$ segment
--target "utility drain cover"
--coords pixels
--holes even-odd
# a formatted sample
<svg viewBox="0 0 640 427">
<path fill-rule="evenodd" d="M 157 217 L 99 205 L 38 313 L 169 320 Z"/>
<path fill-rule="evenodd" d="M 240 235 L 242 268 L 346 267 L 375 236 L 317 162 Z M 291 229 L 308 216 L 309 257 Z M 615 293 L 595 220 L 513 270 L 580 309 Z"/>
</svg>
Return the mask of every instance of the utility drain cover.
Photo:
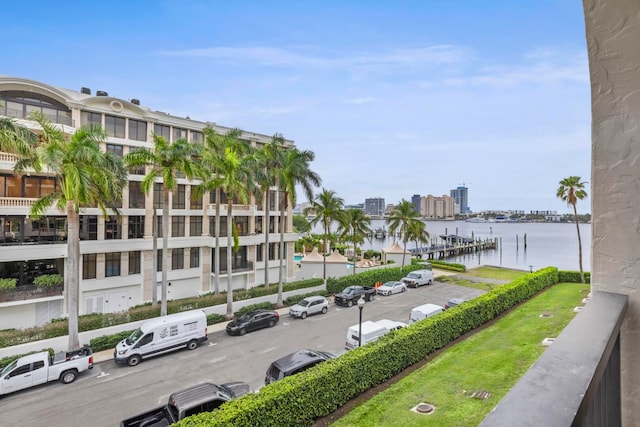
<svg viewBox="0 0 640 427">
<path fill-rule="evenodd" d="M 433 405 L 426 403 L 419 403 L 418 405 L 414 406 L 411 410 L 419 414 L 429 414 L 435 411 L 435 407 Z"/>
<path fill-rule="evenodd" d="M 546 338 L 544 339 L 543 339 L 541 344 L 544 346 L 550 346 L 555 340 L 555 338 Z"/>
<path fill-rule="evenodd" d="M 551 313 L 543 313 L 538 317 L 545 318 L 553 317 L 553 314 Z"/>
<path fill-rule="evenodd" d="M 574 308 L 573 311 L 577 313 L 581 311 L 582 311 L 583 307 L 582 306 L 578 306 Z"/>
<path fill-rule="evenodd" d="M 487 391 L 481 390 L 477 390 L 472 393 L 471 397 L 477 399 L 482 400 L 486 400 L 489 396 L 490 398 L 491 393 Z"/>
</svg>

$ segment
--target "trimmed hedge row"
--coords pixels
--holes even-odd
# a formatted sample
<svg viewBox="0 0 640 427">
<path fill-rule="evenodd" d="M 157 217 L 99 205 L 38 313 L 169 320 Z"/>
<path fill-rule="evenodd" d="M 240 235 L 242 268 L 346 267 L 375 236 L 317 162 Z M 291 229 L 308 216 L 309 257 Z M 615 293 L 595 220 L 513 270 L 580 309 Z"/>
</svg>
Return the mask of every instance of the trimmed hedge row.
<svg viewBox="0 0 640 427">
<path fill-rule="evenodd" d="M 339 293 L 345 288 L 349 286 L 373 286 L 378 282 L 383 282 L 398 280 L 405 276 L 408 272 L 424 268 L 424 266 L 416 264 L 411 265 L 407 265 L 403 268 L 397 267 L 380 268 L 352 275 L 345 276 L 337 279 L 332 278 L 327 280 L 327 291 L 331 294 Z"/>
<path fill-rule="evenodd" d="M 459 272 L 465 272 L 466 270 L 466 266 L 462 264 L 446 262 L 447 261 L 435 260 L 428 260 L 428 262 L 432 264 L 432 266 L 443 270 L 447 270 Z"/>
<path fill-rule="evenodd" d="M 217 411 L 204 413 L 180 421 L 177 425 L 182 427 L 209 426 L 262 426 L 267 425 L 290 426 L 312 425 L 315 419 L 328 415 L 348 401 L 374 386 L 378 385 L 462 335 L 487 322 L 516 305 L 530 298 L 540 291 L 558 282 L 558 270 L 553 266 L 522 277 L 433 317 L 413 324 L 400 330 L 387 334 L 375 342 L 352 350 L 335 359 L 324 362 L 308 370 L 264 387 L 258 392 L 224 404 Z"/>
<path fill-rule="evenodd" d="M 581 283 L 580 271 L 559 271 L 559 282 L 576 283 Z M 588 285 L 590 282 L 590 272 L 584 272 L 585 280 Z"/>
</svg>

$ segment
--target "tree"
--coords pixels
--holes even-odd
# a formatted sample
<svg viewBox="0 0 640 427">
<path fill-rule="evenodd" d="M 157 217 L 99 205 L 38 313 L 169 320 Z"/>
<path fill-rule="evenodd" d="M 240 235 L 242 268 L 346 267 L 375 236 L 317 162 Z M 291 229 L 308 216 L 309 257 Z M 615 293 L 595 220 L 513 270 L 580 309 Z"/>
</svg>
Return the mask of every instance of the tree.
<svg viewBox="0 0 640 427">
<path fill-rule="evenodd" d="M 326 258 L 328 250 L 328 242 L 330 227 L 333 222 L 340 222 L 344 214 L 343 207 L 344 206 L 343 199 L 338 197 L 334 191 L 324 189 L 312 200 L 311 205 L 304 212 L 306 216 L 312 213 L 316 216 L 311 220 L 311 224 L 314 225 L 321 223 L 323 227 L 324 236 L 323 265 L 323 276 L 324 284 L 326 287 Z"/>
<path fill-rule="evenodd" d="M 421 243 L 425 244 L 429 243 L 429 239 L 430 235 L 426 230 L 426 224 L 421 220 L 411 222 L 407 231 L 408 233 L 408 241 L 414 241 L 416 244 L 416 250 L 419 251 L 419 244 Z"/>
<path fill-rule="evenodd" d="M 356 271 L 355 264 L 357 257 L 357 244 L 365 241 L 364 240 L 372 231 L 370 227 L 371 219 L 360 209 L 352 208 L 345 211 L 342 222 L 338 231 L 342 234 L 342 237 L 353 243 L 354 249 L 354 262 L 353 275 Z"/>
<path fill-rule="evenodd" d="M 304 215 L 297 214 L 293 214 L 293 227 L 295 232 L 302 233 L 307 233 L 311 231 L 311 226 L 309 222 Z"/>
<path fill-rule="evenodd" d="M 0 117 L 0 151 L 14 154 L 20 156 L 30 156 L 37 146 L 38 139 L 37 135 L 12 118 L 4 117 Z"/>
<path fill-rule="evenodd" d="M 163 136 L 153 135 L 153 149 L 139 148 L 129 153 L 124 159 L 128 167 L 150 166 L 149 170 L 141 182 L 141 189 L 146 194 L 153 190 L 157 179 L 162 178 L 163 201 L 162 206 L 162 236 L 163 240 L 162 255 L 162 281 L 161 304 L 161 316 L 167 315 L 167 275 L 169 266 L 168 253 L 168 245 L 170 217 L 169 195 L 177 188 L 177 176 L 179 172 L 191 180 L 196 175 L 197 165 L 193 158 L 198 157 L 198 148 L 184 139 L 179 139 L 170 144 Z M 153 292 L 156 292 L 155 272 L 152 272 Z"/>
<path fill-rule="evenodd" d="M 80 208 L 97 205 L 107 218 L 107 209 L 111 209 L 117 213 L 114 202 L 121 199 L 123 189 L 127 181 L 127 173 L 121 158 L 100 150 L 100 143 L 106 141 L 106 135 L 100 127 L 82 127 L 69 137 L 65 135 L 61 128 L 53 125 L 39 114 L 33 114 L 33 119 L 41 126 L 38 148 L 28 153 L 22 152 L 23 156 L 16 164 L 14 169 L 18 174 L 31 170 L 44 171 L 55 178 L 56 184 L 53 192 L 38 199 L 31 208 L 30 215 L 36 218 L 44 215 L 47 209 L 52 206 L 67 214 L 67 245 L 68 249 L 65 272 L 69 311 L 69 349 L 79 348 L 78 325 L 80 261 L 81 257 L 79 240 L 80 218 Z"/>
<path fill-rule="evenodd" d="M 582 200 L 587 197 L 587 193 L 584 189 L 586 182 L 582 182 L 580 176 L 570 176 L 563 179 L 559 182 L 560 185 L 557 191 L 557 197 L 566 202 L 568 206 L 573 207 L 574 217 L 576 225 L 578 238 L 579 262 L 580 274 L 582 283 L 585 283 L 585 279 L 582 261 L 582 247 L 579 222 L 576 205 L 578 200 Z"/>
<path fill-rule="evenodd" d="M 289 205 L 294 206 L 296 202 L 296 188 L 300 186 L 309 200 L 313 195 L 313 187 L 320 185 L 321 179 L 319 175 L 310 169 L 310 163 L 315 159 L 315 155 L 312 151 L 306 150 L 300 150 L 294 147 L 285 152 L 282 161 L 280 172 L 278 176 L 279 188 L 281 193 L 280 204 L 280 254 L 278 296 L 277 305 L 282 305 L 284 273 L 283 267 L 284 263 L 284 252 L 285 214 Z"/>
<path fill-rule="evenodd" d="M 284 138 L 279 133 L 271 137 L 271 141 L 256 152 L 256 158 L 258 165 L 256 176 L 256 183 L 259 187 L 261 192 L 264 196 L 265 205 L 263 221 L 263 231 L 265 238 L 264 246 L 266 250 L 264 276 L 264 286 L 269 287 L 269 247 L 270 223 L 271 188 L 278 185 L 278 176 L 282 167 L 284 151 Z"/>
<path fill-rule="evenodd" d="M 410 201 L 403 199 L 391 212 L 386 221 L 389 227 L 389 232 L 394 235 L 398 233 L 403 243 L 403 251 L 402 266 L 404 268 L 406 252 L 406 246 L 411 236 L 411 229 L 415 227 L 420 227 L 414 223 L 416 222 L 420 222 L 419 215 L 414 206 Z"/>
</svg>

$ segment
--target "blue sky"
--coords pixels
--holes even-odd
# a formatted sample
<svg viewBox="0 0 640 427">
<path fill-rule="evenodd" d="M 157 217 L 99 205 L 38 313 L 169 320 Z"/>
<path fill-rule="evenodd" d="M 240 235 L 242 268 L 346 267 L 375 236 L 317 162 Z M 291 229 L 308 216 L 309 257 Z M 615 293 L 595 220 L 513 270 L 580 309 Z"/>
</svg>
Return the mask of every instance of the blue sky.
<svg viewBox="0 0 640 427">
<path fill-rule="evenodd" d="M 572 174 L 590 182 L 590 90 L 582 5 L 579 0 L 494 1 L 461 0 L 397 1 L 165 1 L 53 2 L 38 0 L 27 3 L 11 2 L 3 5 L 3 49 L 0 74 L 33 79 L 56 86 L 78 90 L 84 86 L 124 99 L 136 98 L 152 109 L 269 135 L 280 133 L 317 155 L 312 167 L 321 175 L 324 187 L 335 191 L 349 204 L 360 203 L 369 197 L 384 197 L 389 204 L 416 194 L 441 196 L 464 182 L 469 189 L 469 206 L 475 211 L 490 209 L 553 210 L 566 214 L 571 210 L 555 196 L 559 180 Z M 590 212 L 588 198 L 578 204 L 578 212 Z"/>
</svg>

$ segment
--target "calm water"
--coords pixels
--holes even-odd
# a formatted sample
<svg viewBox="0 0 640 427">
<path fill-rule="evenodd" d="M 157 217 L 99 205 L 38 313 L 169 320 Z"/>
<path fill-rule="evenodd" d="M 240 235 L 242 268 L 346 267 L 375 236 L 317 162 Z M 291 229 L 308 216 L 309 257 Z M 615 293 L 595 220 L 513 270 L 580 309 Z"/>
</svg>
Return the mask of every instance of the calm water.
<svg viewBox="0 0 640 427">
<path fill-rule="evenodd" d="M 554 266 L 566 270 L 579 270 L 577 233 L 575 223 L 471 223 L 463 221 L 424 221 L 434 243 L 442 243 L 438 236 L 445 234 L 456 234 L 467 237 L 479 238 L 498 239 L 499 249 L 483 251 L 479 253 L 449 258 L 448 261 L 460 263 L 470 267 L 481 265 L 489 265 L 526 270 L 535 270 L 549 266 Z M 591 228 L 590 224 L 580 224 L 580 230 L 582 242 L 583 266 L 585 271 L 590 271 L 590 258 Z M 373 239 L 361 245 L 364 249 L 378 250 L 393 243 L 393 238 L 388 237 L 384 239 Z M 371 229 L 385 227 L 385 220 L 372 220 Z M 407 249 L 415 248 L 415 243 L 407 242 Z M 524 237 L 526 233 L 527 250 L 524 249 Z"/>
</svg>

